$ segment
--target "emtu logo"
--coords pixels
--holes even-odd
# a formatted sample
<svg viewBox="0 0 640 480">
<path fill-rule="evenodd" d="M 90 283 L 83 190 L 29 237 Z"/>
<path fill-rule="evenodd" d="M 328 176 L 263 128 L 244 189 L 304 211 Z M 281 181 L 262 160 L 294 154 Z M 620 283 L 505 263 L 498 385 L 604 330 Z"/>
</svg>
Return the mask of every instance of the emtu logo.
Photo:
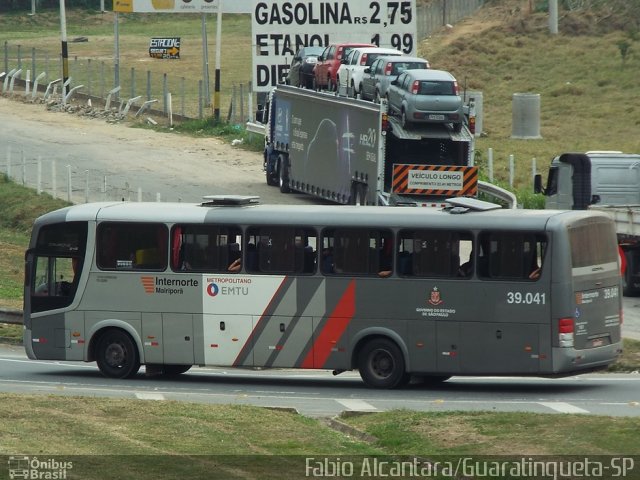
<svg viewBox="0 0 640 480">
<path fill-rule="evenodd" d="M 151 276 L 142 276 L 141 278 L 141 282 L 143 286 L 145 293 L 149 294 L 153 294 L 155 290 L 155 277 Z"/>
<path fill-rule="evenodd" d="M 219 288 L 217 284 L 215 283 L 209 283 L 207 286 L 206 290 L 208 295 L 212 297 L 213 297 L 217 296 L 219 292 Z"/>
</svg>

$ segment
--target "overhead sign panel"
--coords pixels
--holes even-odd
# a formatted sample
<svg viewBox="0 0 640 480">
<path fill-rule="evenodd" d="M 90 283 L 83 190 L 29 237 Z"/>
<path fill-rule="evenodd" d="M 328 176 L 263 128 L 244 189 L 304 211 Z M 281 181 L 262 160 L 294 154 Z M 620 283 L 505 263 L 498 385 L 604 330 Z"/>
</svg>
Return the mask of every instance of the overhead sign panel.
<svg viewBox="0 0 640 480">
<path fill-rule="evenodd" d="M 277 84 L 284 82 L 292 57 L 301 46 L 326 46 L 332 43 L 349 42 L 371 43 L 383 47 L 395 48 L 409 55 L 415 54 L 417 39 L 416 14 L 415 0 L 395 1 L 372 0 L 304 1 L 276 0 L 261 1 L 255 0 L 252 16 L 253 58 L 253 81 L 254 91 L 268 91 Z"/>
<path fill-rule="evenodd" d="M 134 13 L 213 13 L 218 12 L 219 0 L 113 0 L 113 12 Z"/>
</svg>

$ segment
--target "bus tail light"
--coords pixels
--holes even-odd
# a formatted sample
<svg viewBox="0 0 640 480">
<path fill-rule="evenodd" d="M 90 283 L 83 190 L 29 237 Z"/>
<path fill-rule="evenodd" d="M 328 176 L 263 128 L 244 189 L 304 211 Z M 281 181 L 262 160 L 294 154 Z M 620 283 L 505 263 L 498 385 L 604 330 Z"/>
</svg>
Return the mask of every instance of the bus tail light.
<svg viewBox="0 0 640 480">
<path fill-rule="evenodd" d="M 574 347 L 574 319 L 570 317 L 568 318 L 561 318 L 558 323 L 559 343 L 560 347 Z"/>
</svg>

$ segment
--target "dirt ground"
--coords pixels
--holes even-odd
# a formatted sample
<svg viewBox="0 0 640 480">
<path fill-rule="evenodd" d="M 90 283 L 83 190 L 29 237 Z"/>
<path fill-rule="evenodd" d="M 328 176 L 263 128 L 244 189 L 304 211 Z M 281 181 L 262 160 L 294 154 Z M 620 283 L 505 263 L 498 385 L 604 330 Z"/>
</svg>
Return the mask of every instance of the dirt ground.
<svg viewBox="0 0 640 480">
<path fill-rule="evenodd" d="M 101 172 L 134 188 L 140 187 L 144 192 L 159 192 L 164 200 L 197 201 L 207 194 L 245 194 L 260 195 L 264 203 L 293 203 L 297 196 L 283 196 L 278 189 L 266 186 L 262 165 L 262 154 L 232 146 L 217 138 L 195 138 L 174 133 L 131 127 L 124 123 L 108 123 L 102 118 L 89 118 L 63 112 L 48 111 L 44 105 L 27 103 L 0 96 L 0 144 L 14 151 L 11 162 L 16 173 L 17 151 L 22 151 L 27 158 L 57 159 L 57 165 L 72 164 L 74 171 L 82 172 L 86 170 Z M 0 151 L 0 170 L 6 171 L 6 154 L 3 147 Z"/>
</svg>

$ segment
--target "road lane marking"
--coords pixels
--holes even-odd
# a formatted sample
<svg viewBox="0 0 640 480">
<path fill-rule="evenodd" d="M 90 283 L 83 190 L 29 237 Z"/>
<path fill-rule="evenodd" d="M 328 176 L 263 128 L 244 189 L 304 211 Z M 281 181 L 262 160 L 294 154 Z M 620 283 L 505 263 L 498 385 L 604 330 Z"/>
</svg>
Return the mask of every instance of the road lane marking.
<svg viewBox="0 0 640 480">
<path fill-rule="evenodd" d="M 165 400 L 165 399 L 164 395 L 157 393 L 148 393 L 136 392 L 135 395 L 138 399 L 145 400 L 153 400 L 160 401 Z"/>
<path fill-rule="evenodd" d="M 554 410 L 561 413 L 590 413 L 589 411 L 565 402 L 537 402 L 541 405 Z"/>
<path fill-rule="evenodd" d="M 362 400 L 356 399 L 334 399 L 339 403 L 350 410 L 355 411 L 376 411 L 377 408 L 370 404 Z"/>
</svg>

